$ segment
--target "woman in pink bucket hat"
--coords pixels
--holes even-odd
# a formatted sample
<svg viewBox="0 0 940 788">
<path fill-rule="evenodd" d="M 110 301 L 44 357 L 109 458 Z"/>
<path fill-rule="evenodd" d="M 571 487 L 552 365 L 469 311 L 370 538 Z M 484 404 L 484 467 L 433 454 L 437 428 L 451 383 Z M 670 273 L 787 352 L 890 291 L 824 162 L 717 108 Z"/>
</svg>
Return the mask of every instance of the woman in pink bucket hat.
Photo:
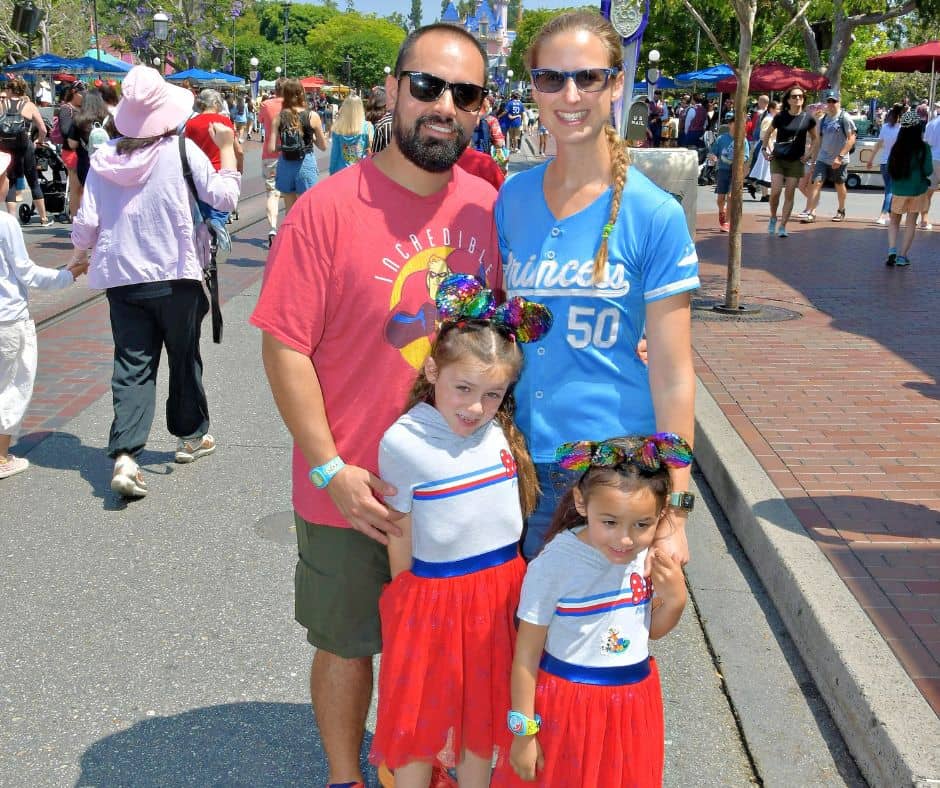
<svg viewBox="0 0 940 788">
<path fill-rule="evenodd" d="M 203 225 L 194 222 L 194 200 L 183 171 L 183 154 L 188 161 L 198 198 L 219 210 L 234 210 L 240 192 L 240 176 L 236 169 L 233 130 L 216 123 L 209 130 L 220 150 L 221 168 L 217 173 L 206 155 L 190 140 L 181 141 L 177 132 L 193 112 L 193 94 L 164 80 L 156 70 L 138 65 L 126 75 L 113 121 L 120 135 L 103 146 L 92 155 L 83 198 L 71 232 L 76 261 L 86 258 L 90 249 L 89 287 L 107 292 L 115 350 L 112 388 L 114 411 L 107 452 L 115 461 L 111 489 L 127 498 L 142 498 L 148 490 L 137 460 L 147 441 L 155 410 L 157 368 L 165 347 L 169 365 L 169 394 L 166 404 L 167 428 L 178 439 L 175 461 L 185 464 L 215 451 L 215 441 L 209 433 L 209 410 L 203 385 L 200 346 L 201 324 L 210 307 L 202 284 L 207 248 L 203 242 Z"/>
</svg>

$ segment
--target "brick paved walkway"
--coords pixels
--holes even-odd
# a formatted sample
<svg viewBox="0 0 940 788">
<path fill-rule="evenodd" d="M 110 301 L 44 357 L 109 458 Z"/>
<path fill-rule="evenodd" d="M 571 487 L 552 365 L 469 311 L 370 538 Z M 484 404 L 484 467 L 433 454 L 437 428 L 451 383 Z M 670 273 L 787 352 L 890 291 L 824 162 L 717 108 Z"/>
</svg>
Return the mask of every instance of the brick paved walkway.
<svg viewBox="0 0 940 788">
<path fill-rule="evenodd" d="M 886 229 L 863 223 L 796 225 L 788 239 L 765 235 L 766 212 L 744 218 L 744 265 L 741 291 L 745 302 L 777 306 L 803 313 L 796 321 L 759 323 L 695 319 L 693 332 L 697 371 L 702 381 L 890 645 L 934 710 L 940 713 L 940 334 L 936 326 L 940 307 L 940 232 L 918 233 L 912 249 L 910 269 L 886 269 Z M 717 216 L 699 213 L 697 241 L 703 279 L 701 298 L 724 298 L 728 236 L 716 232 Z"/>
</svg>

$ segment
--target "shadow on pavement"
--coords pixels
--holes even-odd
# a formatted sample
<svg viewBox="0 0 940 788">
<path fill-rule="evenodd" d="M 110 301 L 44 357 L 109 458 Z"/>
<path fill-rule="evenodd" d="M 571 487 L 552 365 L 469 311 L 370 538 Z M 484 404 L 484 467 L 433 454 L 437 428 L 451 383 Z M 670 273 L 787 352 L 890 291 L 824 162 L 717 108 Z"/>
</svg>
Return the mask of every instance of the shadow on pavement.
<svg viewBox="0 0 940 788">
<path fill-rule="evenodd" d="M 110 485 L 114 462 L 108 457 L 104 448 L 88 446 L 76 435 L 66 432 L 54 432 L 36 450 L 29 453 L 28 458 L 31 464 L 38 467 L 72 471 L 78 471 L 91 488 L 93 496 L 102 500 L 104 510 L 120 510 L 127 507 L 129 501 L 111 491 Z M 170 476 L 174 471 L 174 452 L 144 449 L 137 458 L 145 479 L 149 484 L 151 476 Z"/>
<path fill-rule="evenodd" d="M 94 743 L 83 754 L 77 787 L 134 786 L 138 788 L 184 786 L 271 786 L 322 785 L 326 783 L 327 773 L 325 758 L 309 704 L 245 702 L 199 708 L 173 716 L 149 718 Z M 370 746 L 371 736 L 367 734 L 364 751 Z"/>
</svg>

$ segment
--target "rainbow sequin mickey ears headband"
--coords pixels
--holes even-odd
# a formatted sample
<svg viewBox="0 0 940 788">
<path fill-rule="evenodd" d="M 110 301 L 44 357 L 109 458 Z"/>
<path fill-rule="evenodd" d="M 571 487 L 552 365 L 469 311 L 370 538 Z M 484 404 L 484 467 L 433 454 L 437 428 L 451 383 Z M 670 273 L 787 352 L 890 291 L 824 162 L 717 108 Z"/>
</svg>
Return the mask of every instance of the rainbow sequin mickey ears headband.
<svg viewBox="0 0 940 788">
<path fill-rule="evenodd" d="M 688 466 L 692 459 L 692 449 L 682 437 L 672 433 L 658 433 L 647 437 L 633 436 L 615 441 L 592 442 L 584 441 L 566 443 L 556 449 L 556 461 L 565 469 L 584 472 L 593 467 L 614 467 L 624 464 L 633 464 L 644 470 L 656 471 L 663 467 L 679 468 Z"/>
<path fill-rule="evenodd" d="M 552 315 L 546 306 L 516 296 L 497 306 L 493 292 L 487 288 L 475 277 L 463 274 L 451 274 L 441 283 L 436 298 L 439 318 L 446 322 L 458 323 L 468 320 L 489 320 L 496 328 L 504 331 L 516 341 L 523 343 L 536 341 L 546 334 L 552 325 Z"/>
</svg>

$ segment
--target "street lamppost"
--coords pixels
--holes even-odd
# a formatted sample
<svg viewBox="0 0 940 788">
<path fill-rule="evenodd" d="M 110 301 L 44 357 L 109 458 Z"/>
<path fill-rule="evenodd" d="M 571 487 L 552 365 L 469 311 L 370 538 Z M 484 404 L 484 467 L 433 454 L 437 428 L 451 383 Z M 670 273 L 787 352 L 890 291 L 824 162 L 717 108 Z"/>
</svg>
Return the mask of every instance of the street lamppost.
<svg viewBox="0 0 940 788">
<path fill-rule="evenodd" d="M 347 87 L 351 88 L 351 64 L 352 62 L 351 57 L 348 53 L 345 57 L 344 62 L 346 73 L 346 81 Z"/>
<path fill-rule="evenodd" d="M 388 78 L 391 72 L 391 67 L 386 65 L 383 69 L 386 79 Z"/>
<path fill-rule="evenodd" d="M 512 89 L 512 81 L 514 74 L 514 72 L 511 68 L 506 71 L 507 82 L 506 87 L 506 93 L 507 97 L 511 95 Z"/>
<path fill-rule="evenodd" d="M 258 88 L 258 76 L 259 78 L 258 68 L 259 62 L 258 57 L 251 57 L 249 62 L 251 68 L 249 73 L 249 77 L 251 85 L 251 96 L 253 100 L 257 98 Z"/>
<path fill-rule="evenodd" d="M 275 67 L 276 79 L 279 79 L 282 73 L 282 68 L 281 66 L 277 66 Z"/>
<path fill-rule="evenodd" d="M 284 15 L 283 32 L 283 73 L 286 78 L 287 75 L 288 42 L 289 36 L 289 16 L 291 4 L 291 0 L 280 0 L 283 10 Z"/>
<path fill-rule="evenodd" d="M 163 60 L 165 62 L 167 46 L 169 17 L 162 10 L 155 13 L 152 19 L 153 23 L 154 37 L 159 41 L 163 42 Z M 160 67 L 160 58 L 156 57 L 154 61 L 155 66 Z M 165 64 L 160 72 L 165 74 Z"/>
<path fill-rule="evenodd" d="M 648 93 L 648 97 L 651 101 L 654 95 L 655 87 L 660 78 L 661 74 L 658 64 L 661 56 L 658 50 L 654 49 L 649 52 L 648 57 L 650 65 L 646 72 L 647 89 Z"/>
</svg>

